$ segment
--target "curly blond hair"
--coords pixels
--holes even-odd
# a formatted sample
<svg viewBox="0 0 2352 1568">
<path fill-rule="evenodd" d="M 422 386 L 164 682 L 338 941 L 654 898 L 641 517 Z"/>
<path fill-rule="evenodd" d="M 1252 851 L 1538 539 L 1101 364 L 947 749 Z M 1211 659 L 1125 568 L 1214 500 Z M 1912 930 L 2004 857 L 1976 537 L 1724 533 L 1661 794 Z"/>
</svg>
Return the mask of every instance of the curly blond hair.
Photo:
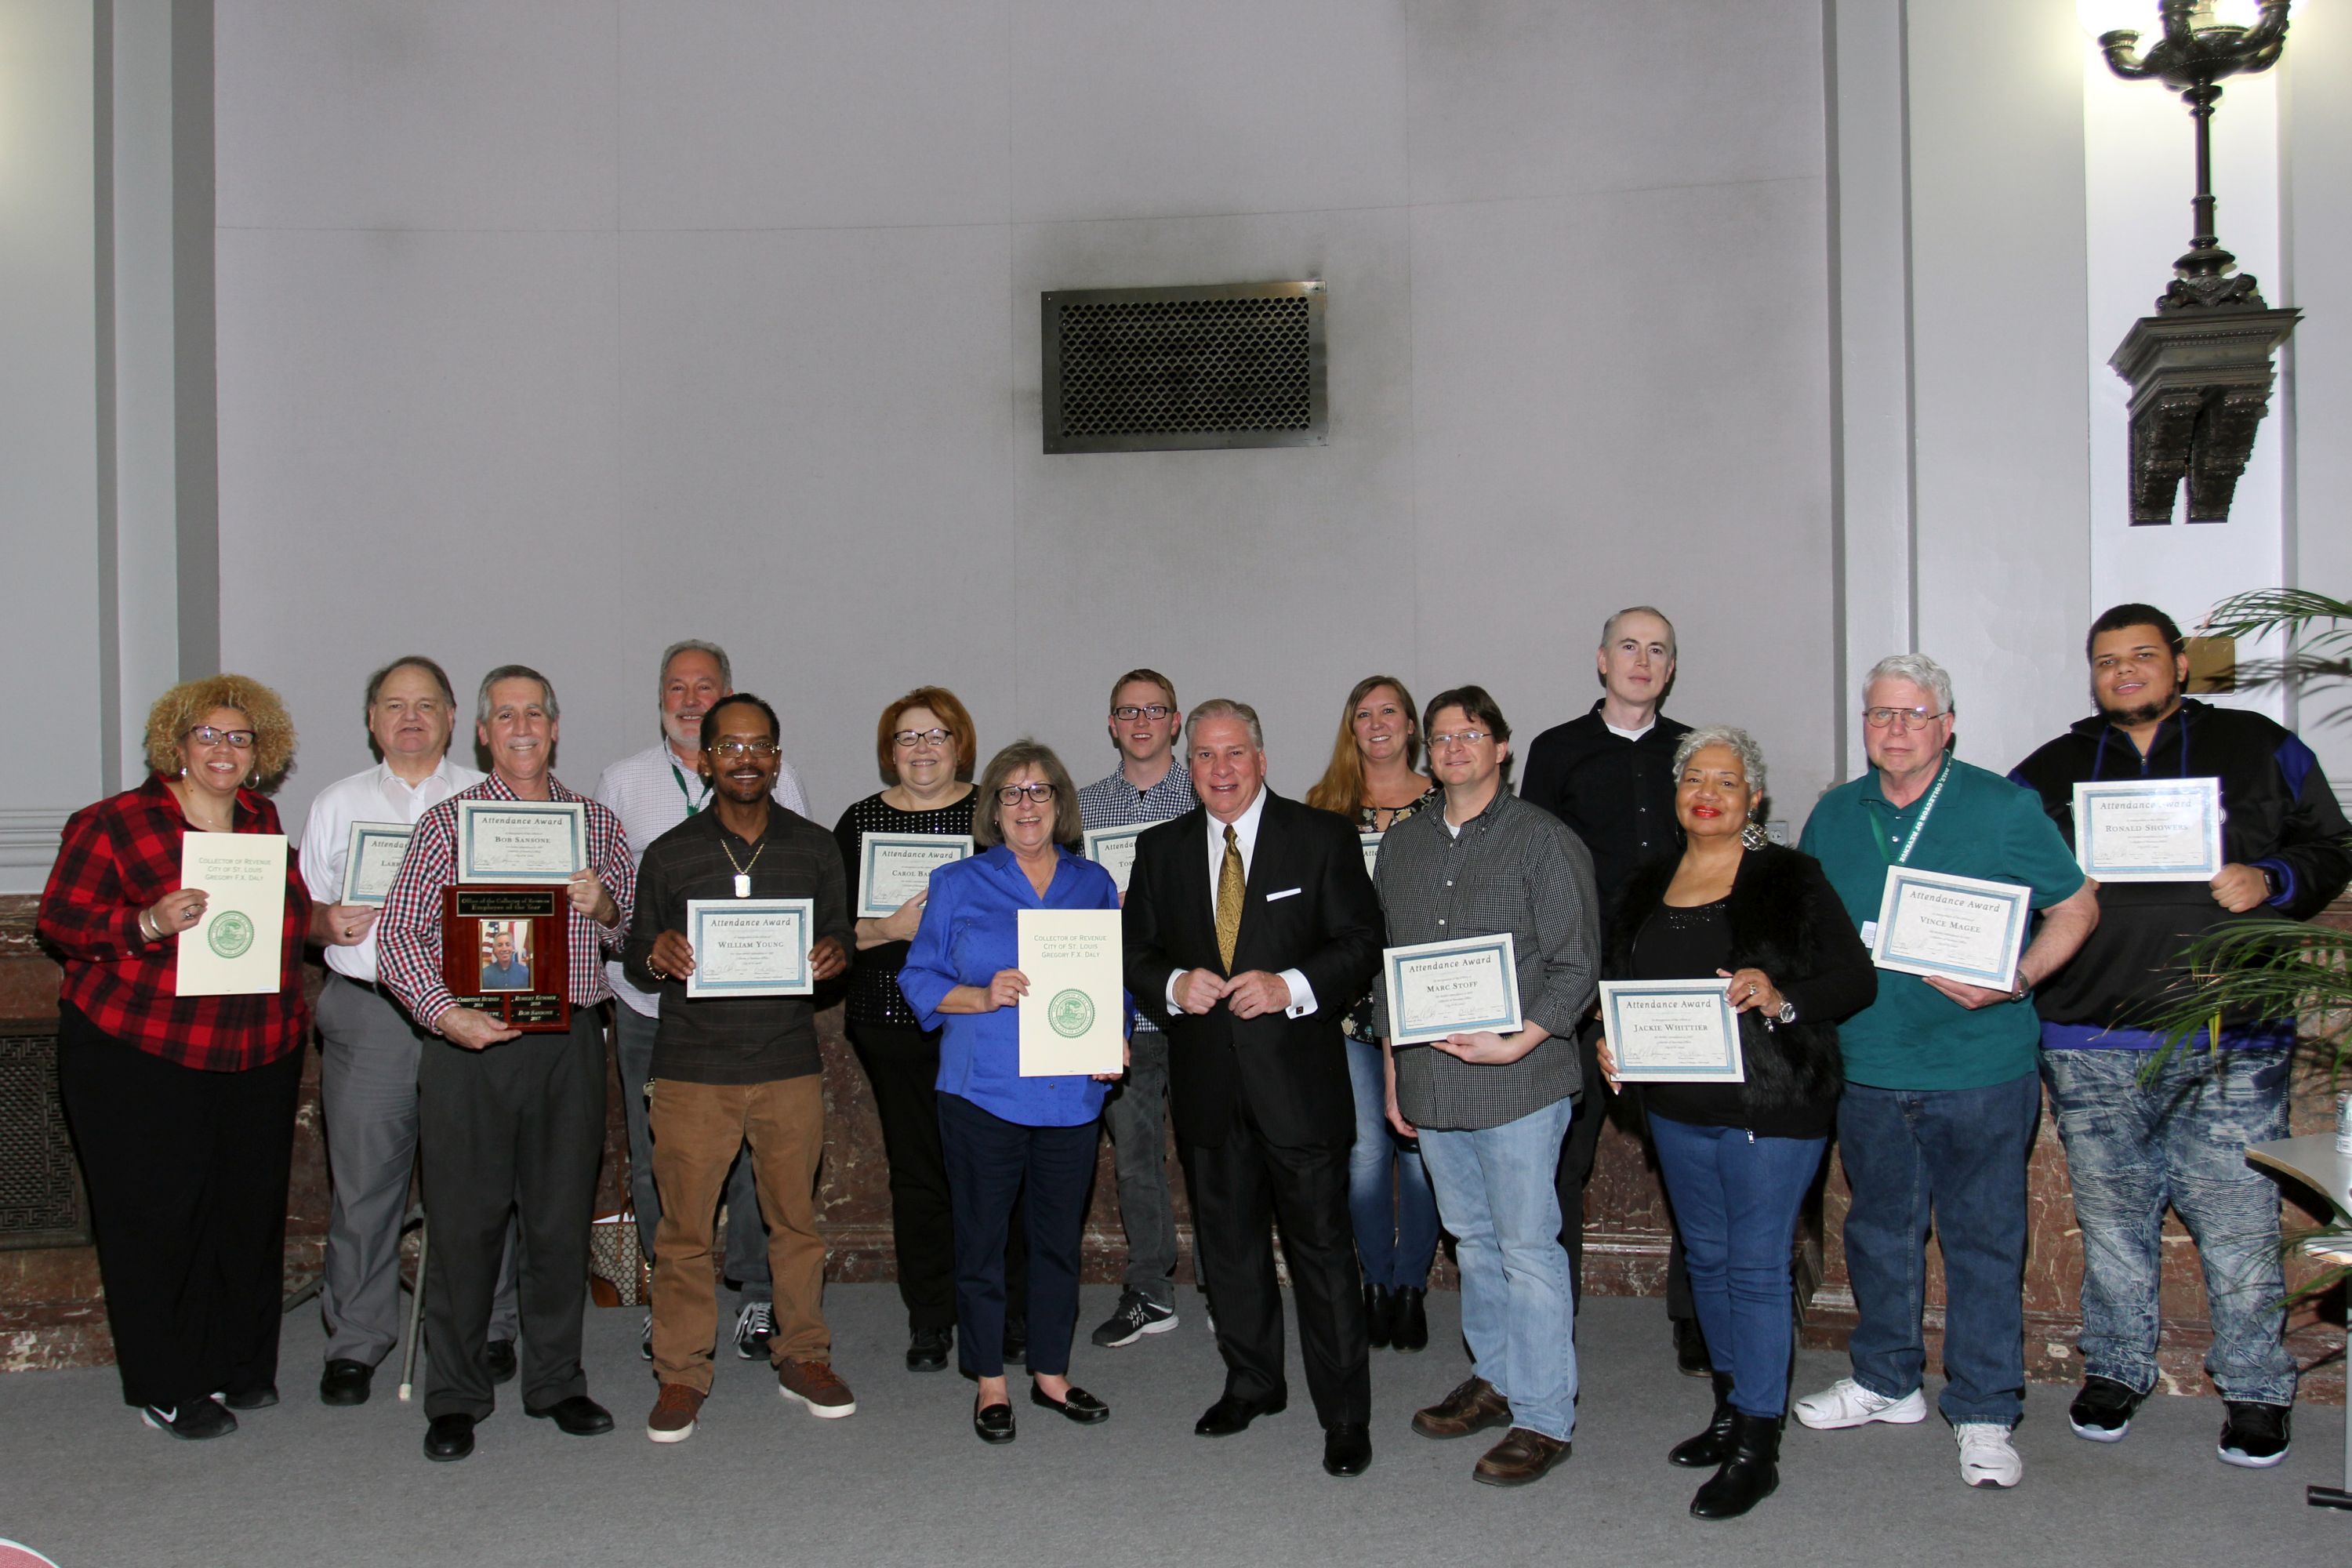
<svg viewBox="0 0 2352 1568">
<path fill-rule="evenodd" d="M 176 745 L 184 734 L 215 709 L 229 708 L 244 715 L 256 732 L 255 755 L 256 774 L 265 784 L 278 781 L 290 766 L 296 745 L 294 726 L 276 691 L 244 676 L 225 673 L 176 685 L 162 695 L 150 709 L 145 734 L 146 760 L 152 772 L 167 777 L 177 775 L 182 766 Z"/>
</svg>

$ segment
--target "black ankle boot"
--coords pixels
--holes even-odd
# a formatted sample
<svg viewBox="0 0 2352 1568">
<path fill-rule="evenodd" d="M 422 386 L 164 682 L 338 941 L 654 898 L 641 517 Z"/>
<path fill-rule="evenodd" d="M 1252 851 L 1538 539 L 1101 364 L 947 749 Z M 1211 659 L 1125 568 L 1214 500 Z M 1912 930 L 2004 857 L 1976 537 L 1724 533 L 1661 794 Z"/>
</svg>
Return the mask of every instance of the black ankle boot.
<svg viewBox="0 0 2352 1568">
<path fill-rule="evenodd" d="M 1393 1324 L 1393 1297 L 1388 1287 L 1367 1284 L 1364 1288 L 1364 1304 L 1370 1348 L 1387 1348 L 1391 1342 Z"/>
<path fill-rule="evenodd" d="M 1430 1341 L 1425 1307 L 1425 1288 L 1405 1287 L 1394 1290 L 1392 1301 L 1391 1343 L 1397 1351 L 1409 1352 L 1425 1350 Z"/>
<path fill-rule="evenodd" d="M 1713 1415 L 1706 1429 L 1675 1446 L 1669 1453 L 1669 1461 L 1677 1467 L 1701 1468 L 1717 1467 L 1733 1455 L 1731 1432 L 1735 1414 L 1729 1403 L 1733 1386 L 1732 1377 L 1725 1372 L 1712 1373 L 1715 1403 Z"/>
<path fill-rule="evenodd" d="M 1700 1486 L 1689 1509 L 1694 1517 L 1709 1520 L 1739 1518 L 1778 1488 L 1777 1460 L 1780 1437 L 1780 1420 L 1734 1411 L 1732 1425 L 1733 1450 L 1714 1477 Z"/>
</svg>

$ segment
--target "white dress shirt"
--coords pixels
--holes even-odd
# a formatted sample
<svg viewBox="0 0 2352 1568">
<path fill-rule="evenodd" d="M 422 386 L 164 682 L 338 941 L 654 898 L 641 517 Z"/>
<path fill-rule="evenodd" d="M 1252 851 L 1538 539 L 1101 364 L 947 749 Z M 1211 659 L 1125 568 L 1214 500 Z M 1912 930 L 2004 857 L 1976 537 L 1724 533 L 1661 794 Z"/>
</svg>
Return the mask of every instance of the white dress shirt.
<svg viewBox="0 0 2352 1568">
<path fill-rule="evenodd" d="M 299 850 L 300 871 L 315 903 L 339 902 L 343 885 L 351 826 L 357 822 L 389 822 L 414 826 L 430 807 L 483 781 L 484 773 L 454 763 L 445 753 L 431 774 L 412 787 L 384 763 L 329 785 L 312 801 Z M 377 983 L 376 934 L 373 927 L 359 944 L 326 946 L 325 962 L 331 970 L 369 985 Z"/>
<path fill-rule="evenodd" d="M 1262 784 L 1250 805 L 1232 826 L 1245 886 L 1254 859 L 1255 846 L 1266 794 Z M 1213 916 L 1225 854 L 1224 833 L 1227 826 L 1204 810 L 1207 827 L 1209 884 Z M 1288 969 L 1278 974 L 1289 988 L 1290 1001 L 1284 1015 L 1296 1019 L 1316 1011 L 1316 999 L 1308 980 L 1300 970 Z M 1177 982 L 1185 972 L 1180 970 L 1171 974 L 1167 991 L 1167 1005 L 1171 1015 L 1183 1011 L 1177 1002 Z"/>
<path fill-rule="evenodd" d="M 656 839 L 709 805 L 713 791 L 695 769 L 679 763 L 666 742 L 609 765 L 593 790 L 594 797 L 614 812 L 620 820 L 634 864 L 641 865 L 646 848 Z M 659 997 L 629 983 L 618 960 L 607 963 L 608 980 L 621 1000 L 643 1016 L 658 1016 Z M 780 761 L 772 799 L 804 817 L 809 813 L 801 780 L 789 763 Z"/>
</svg>

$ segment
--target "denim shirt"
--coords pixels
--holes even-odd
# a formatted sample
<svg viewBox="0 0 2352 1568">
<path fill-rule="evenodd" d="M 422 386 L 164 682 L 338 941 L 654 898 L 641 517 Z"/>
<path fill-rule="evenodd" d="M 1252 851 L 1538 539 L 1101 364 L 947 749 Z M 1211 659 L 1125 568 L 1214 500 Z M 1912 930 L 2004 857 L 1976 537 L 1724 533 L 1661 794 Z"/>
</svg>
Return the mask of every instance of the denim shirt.
<svg viewBox="0 0 2352 1568">
<path fill-rule="evenodd" d="M 1118 910 L 1118 891 L 1108 870 L 1061 848 L 1054 878 L 1042 900 L 1009 848 L 1000 846 L 932 871 L 922 918 L 898 980 L 900 990 L 924 1029 L 943 1029 L 937 1090 L 958 1096 L 1006 1121 L 1028 1126 L 1076 1126 L 1096 1120 L 1111 1086 L 1081 1074 L 1026 1079 L 1020 1075 L 1019 1010 L 1011 1006 L 980 1014 L 941 1014 L 939 1005 L 957 984 L 986 988 L 999 971 L 1017 968 L 1017 911 L 1023 909 Z"/>
</svg>

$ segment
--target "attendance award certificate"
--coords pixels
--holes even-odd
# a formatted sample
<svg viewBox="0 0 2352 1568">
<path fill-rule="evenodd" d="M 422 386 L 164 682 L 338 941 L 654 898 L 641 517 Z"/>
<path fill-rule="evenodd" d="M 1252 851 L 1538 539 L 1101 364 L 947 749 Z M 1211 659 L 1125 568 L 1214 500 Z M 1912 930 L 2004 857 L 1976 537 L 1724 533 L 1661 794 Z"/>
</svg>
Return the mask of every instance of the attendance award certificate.
<svg viewBox="0 0 2352 1568">
<path fill-rule="evenodd" d="M 1367 877 L 1375 875 L 1380 847 L 1384 836 L 1382 832 L 1360 831 L 1359 837 Z"/>
<path fill-rule="evenodd" d="M 1391 1039 L 1395 1046 L 1421 1045 L 1455 1034 L 1483 1031 L 1509 1034 L 1523 1027 L 1518 991 L 1515 939 L 1508 932 L 1385 949 L 1382 959 Z"/>
<path fill-rule="evenodd" d="M 200 923 L 177 937 L 175 996 L 276 994 L 284 985 L 281 966 L 289 840 L 284 835 L 190 832 L 182 837 L 181 888 L 204 889 L 207 899 Z"/>
<path fill-rule="evenodd" d="M 565 882 L 586 866 L 585 805 L 579 802 L 543 802 L 461 798 L 457 802 L 457 879 L 458 883 L 542 884 Z"/>
<path fill-rule="evenodd" d="M 2101 882 L 2210 881 L 2221 872 L 2222 813 L 2218 777 L 2080 782 L 2072 787 L 2076 859 L 2087 876 Z"/>
<path fill-rule="evenodd" d="M 1738 1019 L 1720 978 L 1603 982 L 1599 985 L 1603 1032 L 1615 1058 L 1621 1082 L 1742 1082 L 1745 1077 Z"/>
<path fill-rule="evenodd" d="M 970 857 L 975 848 L 972 837 L 903 832 L 867 832 L 862 840 L 857 883 L 856 919 L 882 919 L 892 915 L 909 900 L 927 891 L 929 874 L 939 867 Z"/>
<path fill-rule="evenodd" d="M 409 825 L 374 822 L 353 822 L 348 834 L 341 903 L 381 906 L 385 901 L 415 830 Z"/>
<path fill-rule="evenodd" d="M 1121 916 L 1118 910 L 1022 910 L 1017 912 L 1017 966 L 1030 986 L 1018 1009 L 1020 1075 L 1025 1078 L 1123 1072 L 1126 1024 Z"/>
<path fill-rule="evenodd" d="M 1924 976 L 1937 975 L 1994 990 L 2012 990 L 2031 911 L 2032 890 L 2026 887 L 1943 874 L 1898 865 L 1887 873 L 1873 947 L 1873 962 L 1882 969 Z"/>
<path fill-rule="evenodd" d="M 695 965 L 686 983 L 689 1001 L 713 997 L 771 997 L 811 994 L 814 986 L 812 960 L 814 900 L 810 899 L 688 899 L 686 933 Z"/>
<path fill-rule="evenodd" d="M 1139 836 L 1159 823 L 1144 823 L 1086 830 L 1083 836 L 1084 857 L 1101 866 L 1109 873 L 1121 895 L 1126 892 L 1136 856 L 1136 842 Z"/>
</svg>

